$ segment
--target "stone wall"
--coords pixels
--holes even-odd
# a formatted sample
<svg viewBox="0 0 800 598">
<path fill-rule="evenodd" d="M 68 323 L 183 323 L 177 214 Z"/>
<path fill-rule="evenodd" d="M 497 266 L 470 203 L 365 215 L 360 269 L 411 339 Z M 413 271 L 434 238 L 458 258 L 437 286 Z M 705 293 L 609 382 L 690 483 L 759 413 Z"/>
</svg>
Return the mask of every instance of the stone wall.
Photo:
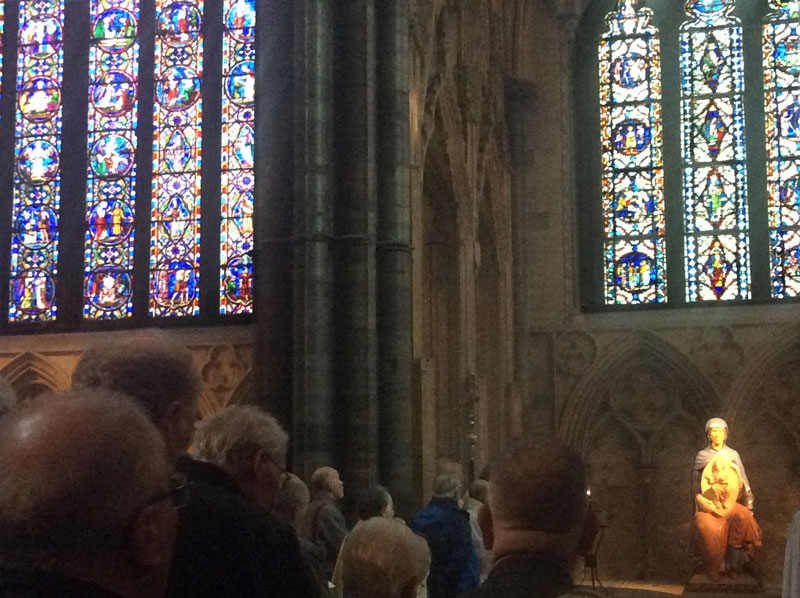
<svg viewBox="0 0 800 598">
<path fill-rule="evenodd" d="M 800 381 L 800 305 L 726 307 L 720 306 L 609 313 L 584 313 L 580 308 L 577 271 L 580 264 L 577 213 L 582 200 L 572 185 L 578 168 L 574 158 L 573 55 L 575 34 L 588 0 L 560 1 L 530 2 L 529 38 L 520 75 L 530 86 L 526 108 L 520 112 L 518 122 L 522 130 L 514 163 L 514 209 L 516 374 L 521 400 L 508 408 L 519 411 L 523 429 L 550 427 L 581 451 L 589 464 L 594 503 L 603 510 L 609 525 L 599 552 L 600 578 L 645 579 L 685 583 L 692 563 L 686 547 L 691 516 L 690 471 L 694 453 L 704 446 L 704 421 L 714 415 L 725 417 L 731 426 L 730 444 L 740 452 L 755 494 L 755 515 L 764 530 L 764 546 L 759 559 L 766 585 L 780 585 L 786 535 L 793 513 L 800 508 L 800 456 L 797 391 Z"/>
<path fill-rule="evenodd" d="M 205 416 L 215 412 L 228 404 L 253 402 L 256 398 L 253 374 L 252 328 L 247 326 L 200 329 L 173 330 L 169 334 L 190 350 L 203 381 L 200 403 L 200 415 Z M 20 400 L 32 398 L 43 392 L 68 389 L 72 372 L 84 349 L 96 343 L 120 340 L 137 332 L 114 332 L 61 334 L 42 334 L 26 336 L 6 336 L 0 344 L 0 375 L 11 383 Z"/>
</svg>

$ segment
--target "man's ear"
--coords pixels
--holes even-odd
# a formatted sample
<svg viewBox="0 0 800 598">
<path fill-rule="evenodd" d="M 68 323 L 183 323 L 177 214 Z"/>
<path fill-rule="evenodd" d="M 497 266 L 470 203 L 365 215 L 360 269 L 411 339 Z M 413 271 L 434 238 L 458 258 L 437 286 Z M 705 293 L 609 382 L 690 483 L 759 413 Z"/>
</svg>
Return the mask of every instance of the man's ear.
<svg viewBox="0 0 800 598">
<path fill-rule="evenodd" d="M 477 519 L 478 525 L 482 533 L 482 537 L 484 546 L 487 550 L 492 551 L 494 541 L 493 528 L 493 518 L 488 504 L 484 503 L 479 508 L 477 514 Z"/>
<path fill-rule="evenodd" d="M 154 569 L 162 567 L 171 560 L 174 545 L 176 529 L 176 513 L 172 507 L 166 507 L 162 504 L 153 504 L 145 507 L 138 513 L 133 523 L 130 536 L 130 550 L 133 561 L 144 569 Z"/>
</svg>

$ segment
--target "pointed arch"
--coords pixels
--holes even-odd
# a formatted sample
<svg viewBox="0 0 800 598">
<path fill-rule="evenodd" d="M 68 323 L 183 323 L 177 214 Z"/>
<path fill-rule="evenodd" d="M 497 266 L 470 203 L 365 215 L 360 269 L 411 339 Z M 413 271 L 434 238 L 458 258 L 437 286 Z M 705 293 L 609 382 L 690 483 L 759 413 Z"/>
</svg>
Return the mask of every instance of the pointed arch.
<svg viewBox="0 0 800 598">
<path fill-rule="evenodd" d="M 71 384 L 71 377 L 69 373 L 54 365 L 44 357 L 36 353 L 26 352 L 17 357 L 0 371 L 0 377 L 4 378 L 11 384 L 20 400 L 33 397 L 46 391 L 56 391 L 68 389 Z"/>
</svg>

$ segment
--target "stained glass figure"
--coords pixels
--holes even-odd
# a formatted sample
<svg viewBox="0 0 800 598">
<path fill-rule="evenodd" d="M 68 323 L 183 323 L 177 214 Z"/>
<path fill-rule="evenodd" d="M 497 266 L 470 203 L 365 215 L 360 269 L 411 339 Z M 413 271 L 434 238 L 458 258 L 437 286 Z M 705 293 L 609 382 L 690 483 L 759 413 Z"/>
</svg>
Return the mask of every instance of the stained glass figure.
<svg viewBox="0 0 800 598">
<path fill-rule="evenodd" d="M 84 269 L 84 317 L 91 320 L 124 318 L 132 315 L 132 277 L 134 250 L 134 222 L 136 191 L 136 171 L 135 167 L 139 57 L 138 29 L 139 19 L 139 0 L 91 0 L 91 44 L 89 58 L 89 115 L 87 193 L 87 208 Z"/>
<path fill-rule="evenodd" d="M 11 250 L 9 322 L 56 320 L 57 315 L 55 291 L 58 255 L 58 221 L 60 202 L 60 165 L 62 112 L 61 91 L 63 72 L 63 50 L 64 0 L 19 0 L 19 17 L 17 69 L 17 98 L 15 140 L 15 166 L 13 198 L 13 232 Z"/>
<path fill-rule="evenodd" d="M 690 0 L 685 5 L 689 18 L 681 27 L 682 122 L 683 134 L 682 144 L 684 167 L 683 191 L 685 208 L 686 269 L 687 279 L 687 301 L 750 299 L 750 273 L 743 99 L 744 85 L 741 29 L 739 19 L 731 15 L 736 0 Z"/>
<path fill-rule="evenodd" d="M 767 16 L 763 32 L 763 62 L 765 82 L 765 113 L 766 119 L 768 204 L 771 247 L 771 264 L 772 296 L 776 298 L 795 297 L 800 296 L 800 206 L 798 187 L 800 180 L 800 35 L 797 30 L 800 25 L 800 0 L 772 0 L 773 13 Z"/>
<path fill-rule="evenodd" d="M 252 280 L 254 156 L 255 36 L 255 0 L 226 0 L 224 7 L 225 29 L 223 44 L 222 134 L 221 213 L 221 267 L 220 314 L 252 313 Z"/>
<path fill-rule="evenodd" d="M 659 31 L 652 26 L 652 10 L 638 7 L 638 0 L 620 0 L 616 11 L 607 15 L 608 31 L 603 35 L 599 49 L 601 124 L 603 155 L 602 187 L 605 231 L 605 304 L 661 303 L 666 301 L 666 275 L 662 151 L 661 79 Z"/>
<path fill-rule="evenodd" d="M 155 53 L 156 89 L 154 116 L 153 194 L 152 199 L 150 257 L 150 315 L 156 317 L 197 315 L 199 311 L 200 221 L 202 118 L 202 102 L 200 86 L 203 74 L 203 48 L 202 23 L 204 8 L 203 0 L 156 0 L 157 28 Z"/>
</svg>

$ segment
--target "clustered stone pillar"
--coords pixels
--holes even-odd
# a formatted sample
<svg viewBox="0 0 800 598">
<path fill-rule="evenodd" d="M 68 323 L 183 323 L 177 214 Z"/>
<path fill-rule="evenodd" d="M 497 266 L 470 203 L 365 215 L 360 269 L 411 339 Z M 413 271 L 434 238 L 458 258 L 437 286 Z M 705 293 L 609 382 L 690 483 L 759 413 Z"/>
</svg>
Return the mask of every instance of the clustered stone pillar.
<svg viewBox="0 0 800 598">
<path fill-rule="evenodd" d="M 257 128 L 256 261 L 256 359 L 261 401 L 292 429 L 293 469 L 306 479 L 321 464 L 338 467 L 351 491 L 379 481 L 389 486 L 401 511 L 410 509 L 415 494 L 412 455 L 410 187 L 408 69 L 409 22 L 406 2 L 394 0 L 376 5 L 375 0 L 283 0 L 259 4 Z"/>
</svg>

